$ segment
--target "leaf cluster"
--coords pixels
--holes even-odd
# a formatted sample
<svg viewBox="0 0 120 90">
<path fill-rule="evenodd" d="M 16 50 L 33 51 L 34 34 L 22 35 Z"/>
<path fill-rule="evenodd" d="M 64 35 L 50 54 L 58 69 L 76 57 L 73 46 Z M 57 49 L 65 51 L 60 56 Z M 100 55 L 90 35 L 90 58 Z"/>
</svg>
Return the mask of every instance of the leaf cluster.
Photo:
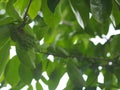
<svg viewBox="0 0 120 90">
<path fill-rule="evenodd" d="M 49 90 L 55 90 L 57 87 L 62 76 L 67 73 L 69 77 L 67 84 L 64 90 L 81 90 L 85 87 L 85 90 L 96 90 L 97 86 L 103 90 L 118 90 L 120 87 L 120 67 L 119 69 L 120 63 L 120 50 L 119 45 L 120 39 L 119 33 L 115 34 L 113 33 L 108 37 L 110 31 L 112 26 L 115 32 L 119 32 L 120 26 L 120 0 L 0 0 L 0 89 L 8 84 L 12 85 L 11 86 L 11 90 L 19 90 L 28 84 L 28 90 L 33 90 L 31 83 L 34 78 L 36 81 L 36 90 L 44 90 L 41 83 L 39 81 L 43 81 L 49 88 Z M 95 45 L 91 38 L 95 37 L 99 37 L 103 40 L 105 40 L 105 44 L 100 44 Z M 16 55 L 10 59 L 10 50 L 13 45 L 15 47 Z M 103 83 L 98 82 L 99 73 L 102 73 L 104 79 Z M 49 79 L 46 79 L 42 73 L 47 73 Z M 48 58 L 49 54 L 53 56 L 53 60 Z M 87 79 L 82 78 L 86 74 Z M 39 43 L 43 40 L 43 44 Z M 101 69 L 98 68 L 101 67 Z"/>
</svg>

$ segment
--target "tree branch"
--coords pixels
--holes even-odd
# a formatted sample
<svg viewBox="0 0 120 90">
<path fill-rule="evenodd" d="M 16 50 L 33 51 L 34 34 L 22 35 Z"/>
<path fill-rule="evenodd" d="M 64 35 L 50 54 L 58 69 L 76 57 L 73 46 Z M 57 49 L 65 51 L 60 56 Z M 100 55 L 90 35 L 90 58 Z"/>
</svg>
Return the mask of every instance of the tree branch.
<svg viewBox="0 0 120 90">
<path fill-rule="evenodd" d="M 23 16 L 23 20 L 22 24 L 18 27 L 18 31 L 19 30 L 25 26 L 27 18 L 27 14 L 29 9 L 32 2 L 32 0 L 29 0 L 29 1 L 24 14 Z"/>
<path fill-rule="evenodd" d="M 23 17 L 23 21 L 25 24 L 26 20 L 27 14 L 30 6 L 32 2 L 32 0 L 29 0 L 29 2 L 24 15 Z"/>
</svg>

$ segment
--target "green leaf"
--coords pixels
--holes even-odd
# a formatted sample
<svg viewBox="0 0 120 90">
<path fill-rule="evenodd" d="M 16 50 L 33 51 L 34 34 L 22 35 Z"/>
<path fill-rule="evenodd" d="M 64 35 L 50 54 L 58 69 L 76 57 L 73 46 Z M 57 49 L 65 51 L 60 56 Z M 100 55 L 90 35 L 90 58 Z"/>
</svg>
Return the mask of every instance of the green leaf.
<svg viewBox="0 0 120 90">
<path fill-rule="evenodd" d="M 2 1 L 4 2 L 0 2 L 0 10 L 3 9 L 5 9 L 6 3 L 7 2 Z"/>
<path fill-rule="evenodd" d="M 20 80 L 19 73 L 19 68 L 20 62 L 17 56 L 15 56 L 8 62 L 5 72 L 5 78 L 7 82 L 13 86 L 13 87 L 17 85 Z"/>
<path fill-rule="evenodd" d="M 74 63 L 70 60 L 69 59 L 67 66 L 67 72 L 69 76 L 70 79 L 75 86 L 76 87 L 80 88 L 83 87 L 85 83 L 83 78 L 82 75 L 82 74 L 81 70 L 78 69 Z"/>
<path fill-rule="evenodd" d="M 106 22 L 106 21 L 109 17 L 111 13 L 112 7 L 112 0 L 90 0 L 90 6 L 91 12 L 93 16 L 97 22 L 102 23 Z"/>
<path fill-rule="evenodd" d="M 33 20 L 36 16 L 37 16 L 39 11 L 40 11 L 42 0 L 32 0 L 32 2 L 29 9 L 28 13 Z"/>
<path fill-rule="evenodd" d="M 2 73 L 3 73 L 9 58 L 9 53 L 10 45 L 10 41 L 8 39 L 7 42 L 6 40 L 2 46 L 1 44 L 0 51 L 0 77 Z"/>
<path fill-rule="evenodd" d="M 53 13 L 50 11 L 47 5 L 47 0 L 44 0 L 44 2 L 42 2 L 42 7 L 43 17 L 45 22 L 49 27 L 54 28 L 60 23 L 60 13 L 58 9 L 60 9 L 56 7 L 56 11 Z"/>
<path fill-rule="evenodd" d="M 65 72 L 65 68 L 63 67 L 62 63 L 58 63 L 60 64 L 56 65 L 56 67 L 54 68 L 49 76 L 49 78 L 48 85 L 50 90 L 55 90 L 59 82 L 59 81 L 64 73 Z"/>
<path fill-rule="evenodd" d="M 21 15 L 22 15 L 27 7 L 28 3 L 30 0 L 17 0 L 14 5 L 17 11 L 18 10 L 19 11 Z"/>
<path fill-rule="evenodd" d="M 39 82 L 37 82 L 36 85 L 36 89 L 39 90 L 43 90 L 43 88 Z"/>
<path fill-rule="evenodd" d="M 31 82 L 33 78 L 33 74 L 31 68 L 28 67 L 22 64 L 21 64 L 19 68 L 19 74 L 21 79 L 24 83 L 29 85 Z"/>
<path fill-rule="evenodd" d="M 8 26 L 6 25 L 7 26 L 3 25 L 5 26 L 0 26 L 0 46 L 2 47 L 6 41 L 8 41 L 10 35 Z"/>
<path fill-rule="evenodd" d="M 84 90 L 96 90 L 96 87 L 88 87 Z"/>
<path fill-rule="evenodd" d="M 119 78 L 120 74 L 119 71 L 120 73 L 120 68 L 116 67 L 114 70 L 114 73 L 118 81 L 117 82 L 118 86 L 120 86 L 120 76 Z"/>
<path fill-rule="evenodd" d="M 69 81 L 68 81 L 66 86 L 64 90 L 73 90 L 74 86 L 75 85 L 71 82 L 70 78 Z"/>
<path fill-rule="evenodd" d="M 111 90 L 111 88 L 114 88 L 112 87 L 114 78 L 113 79 L 113 74 L 109 71 L 103 71 L 104 79 L 104 80 L 105 89 L 107 89 Z"/>
<path fill-rule="evenodd" d="M 30 85 L 27 90 L 34 90 L 32 85 Z"/>
<path fill-rule="evenodd" d="M 70 81 L 72 80 L 69 80 L 65 89 L 63 90 L 82 90 L 82 87 L 77 87 Z"/>
<path fill-rule="evenodd" d="M 25 50 L 22 48 L 20 47 L 22 46 L 17 45 L 16 47 L 16 51 L 19 58 L 21 62 L 22 63 L 28 67 L 33 68 L 35 68 L 36 67 L 35 62 L 35 53 L 34 49 Z"/>
<path fill-rule="evenodd" d="M 19 14 L 18 13 L 15 9 L 13 5 L 13 3 L 17 0 L 9 0 L 8 4 L 7 2 L 6 10 L 7 14 L 11 17 L 16 20 L 20 20 Z"/>
<path fill-rule="evenodd" d="M 113 2 L 112 15 L 112 20 L 111 18 L 113 25 L 114 23 L 115 29 L 120 29 L 120 18 L 119 15 L 120 17 L 119 6 L 118 7 L 119 4 L 117 6 L 116 2 L 119 3 L 119 2 L 118 1 L 120 0 L 113 0 L 112 4 Z"/>
<path fill-rule="evenodd" d="M 119 6 L 120 4 L 120 0 L 116 0 L 114 1 L 118 3 Z"/>
<path fill-rule="evenodd" d="M 33 30 L 36 35 L 38 40 L 41 40 L 46 34 L 49 28 L 45 23 L 42 17 L 38 16 L 35 18 L 35 24 L 33 28 Z"/>
<path fill-rule="evenodd" d="M 8 17 L 6 16 L 0 19 L 0 25 L 5 25 L 11 23 L 15 21 L 12 17 Z"/>
<path fill-rule="evenodd" d="M 96 85 L 97 81 L 97 79 L 99 72 L 94 70 L 90 70 L 92 71 L 89 71 L 88 75 L 87 73 L 88 78 L 86 82 L 85 82 L 87 87 L 94 86 Z M 87 89 L 86 88 L 86 90 L 87 90 Z M 88 88 L 88 90 L 89 90 L 89 89 Z"/>
<path fill-rule="evenodd" d="M 109 30 L 109 21 L 107 21 L 103 23 L 100 23 L 98 22 L 93 18 L 93 16 L 91 18 L 89 22 L 89 25 L 87 26 L 86 31 L 90 34 L 90 33 L 94 33 L 94 35 L 98 35 L 101 36 L 102 34 L 105 34 L 105 35 L 108 33 Z M 95 34 L 94 32 L 96 32 Z M 100 27 L 99 26 L 100 26 Z M 99 27 L 99 28 L 98 28 Z"/>
<path fill-rule="evenodd" d="M 47 3 L 50 10 L 54 13 L 56 7 L 60 0 L 47 0 Z"/>
<path fill-rule="evenodd" d="M 40 62 L 33 71 L 33 77 L 37 80 L 39 80 L 42 74 L 42 62 Z"/>
<path fill-rule="evenodd" d="M 120 38 L 119 40 L 120 36 L 118 35 L 114 36 L 112 39 L 112 43 L 110 43 L 110 48 L 112 56 L 118 55 L 120 52 L 119 46 Z"/>
<path fill-rule="evenodd" d="M 89 9 L 86 3 L 85 4 L 85 0 L 70 0 L 70 4 L 74 14 L 75 14 L 76 18 L 78 22 L 83 28 L 87 25 L 89 18 Z M 81 25 L 81 21 L 80 21 L 81 19 L 84 26 Z M 84 10 L 83 11 L 83 9 L 84 9 Z M 79 18 L 78 19 L 78 17 L 79 17 Z"/>
<path fill-rule="evenodd" d="M 16 86 L 11 88 L 11 90 L 19 90 L 25 86 L 26 85 L 21 79 L 18 84 Z"/>
</svg>

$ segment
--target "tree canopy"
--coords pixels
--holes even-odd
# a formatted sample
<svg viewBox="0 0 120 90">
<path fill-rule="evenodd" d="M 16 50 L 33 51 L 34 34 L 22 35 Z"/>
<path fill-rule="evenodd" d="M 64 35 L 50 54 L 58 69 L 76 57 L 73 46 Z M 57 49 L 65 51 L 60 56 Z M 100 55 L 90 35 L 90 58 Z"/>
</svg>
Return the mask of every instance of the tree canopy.
<svg viewBox="0 0 120 90">
<path fill-rule="evenodd" d="M 96 90 L 97 86 L 103 90 L 118 90 L 120 87 L 120 49 L 119 47 L 120 35 L 112 35 L 108 38 L 105 36 L 108 34 L 111 25 L 114 27 L 115 31 L 119 31 L 120 27 L 120 0 L 0 0 L 0 89 L 8 84 L 12 85 L 11 86 L 11 90 L 19 90 L 26 85 L 29 86 L 28 90 L 34 90 L 30 82 L 34 79 L 37 81 L 36 86 L 36 90 L 42 90 L 43 88 L 39 82 L 40 78 L 49 88 L 49 90 L 55 90 L 62 76 L 67 72 L 69 79 L 66 86 L 64 90 L 83 90 L 83 88 L 86 90 Z M 107 41 L 103 44 L 99 44 L 95 45 L 90 39 L 98 36 Z M 15 46 L 16 54 L 14 57 L 10 58 L 10 50 L 11 46 Z M 98 77 L 99 73 L 103 73 L 104 81 L 103 83 L 98 82 Z M 42 72 L 46 72 L 49 78 L 48 80 L 43 76 Z M 47 56 L 51 55 L 54 57 L 54 61 L 49 60 Z M 86 81 L 83 77 L 83 74 L 87 76 Z M 45 41 L 41 44 L 40 42 L 41 40 Z M 101 69 L 98 68 L 101 67 Z"/>
</svg>

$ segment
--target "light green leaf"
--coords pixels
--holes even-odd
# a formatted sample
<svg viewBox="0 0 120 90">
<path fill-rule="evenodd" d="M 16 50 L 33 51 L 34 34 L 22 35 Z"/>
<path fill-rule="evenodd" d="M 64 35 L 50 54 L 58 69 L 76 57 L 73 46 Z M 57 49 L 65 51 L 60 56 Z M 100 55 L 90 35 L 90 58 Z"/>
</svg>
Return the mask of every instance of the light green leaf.
<svg viewBox="0 0 120 90">
<path fill-rule="evenodd" d="M 17 85 L 20 80 L 19 73 L 19 68 L 20 62 L 17 56 L 15 56 L 8 62 L 5 72 L 5 77 L 8 83 L 12 85 L 13 87 Z"/>
<path fill-rule="evenodd" d="M 43 17 L 45 22 L 49 27 L 53 28 L 57 26 L 60 22 L 60 13 L 58 9 L 56 7 L 57 10 L 53 13 L 50 11 L 47 5 L 47 0 L 44 0 L 42 3 L 42 7 Z"/>
<path fill-rule="evenodd" d="M 21 15 L 22 15 L 27 7 L 28 4 L 30 0 L 17 0 L 14 5 L 17 11 L 18 10 L 19 11 Z"/>
<path fill-rule="evenodd" d="M 37 16 L 39 11 L 40 11 L 42 0 L 32 0 L 32 2 L 29 9 L 28 13 L 33 20 L 36 16 Z"/>
</svg>

